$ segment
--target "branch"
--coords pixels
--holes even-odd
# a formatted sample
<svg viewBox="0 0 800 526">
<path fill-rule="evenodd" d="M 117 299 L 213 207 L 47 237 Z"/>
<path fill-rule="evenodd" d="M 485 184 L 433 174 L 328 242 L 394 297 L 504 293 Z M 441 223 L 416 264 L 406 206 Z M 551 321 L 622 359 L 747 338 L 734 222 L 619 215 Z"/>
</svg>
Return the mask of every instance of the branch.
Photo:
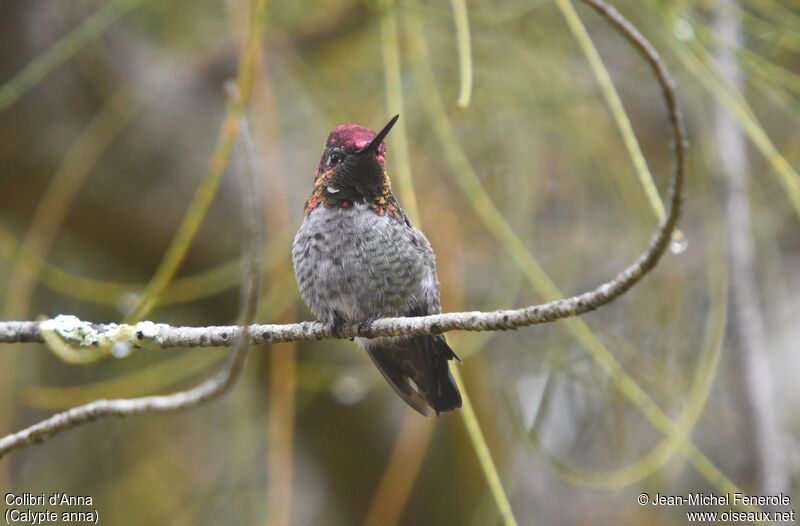
<svg viewBox="0 0 800 526">
<path fill-rule="evenodd" d="M 18 432 L 0 438 L 0 457 L 13 450 L 37 443 L 59 432 L 108 416 L 123 416 L 175 412 L 192 408 L 219 397 L 228 391 L 237 382 L 251 348 L 250 326 L 256 314 L 259 292 L 263 231 L 260 192 L 256 189 L 257 179 L 254 174 L 253 151 L 244 120 L 243 136 L 240 142 L 243 148 L 243 183 L 242 187 L 244 231 L 243 270 L 240 317 L 243 325 L 227 343 L 234 346 L 224 365 L 215 375 L 193 388 L 168 395 L 112 400 L 99 400 L 64 411 Z M 54 319 L 32 324 L 36 337 L 42 338 L 43 334 L 56 335 L 70 345 L 94 350 L 98 346 L 114 349 L 143 343 L 158 338 L 159 327 L 149 322 L 138 323 L 134 326 L 110 324 L 95 327 L 72 316 L 60 316 Z M 232 98 L 242 100 L 238 90 L 235 85 L 228 86 Z M 7 322 L 2 325 L 26 326 L 26 323 Z M 10 332 L 0 327 L 1 334 L 8 336 Z"/>
<path fill-rule="evenodd" d="M 335 334 L 331 326 L 317 322 L 308 322 L 280 325 L 256 325 L 213 327 L 179 327 L 143 322 L 134 325 L 94 324 L 83 322 L 72 316 L 61 316 L 41 322 L 0 322 L 0 343 L 43 342 L 43 332 L 56 334 L 67 343 L 78 348 L 127 342 L 133 345 L 163 347 L 182 347 L 235 346 L 231 360 L 217 375 L 191 390 L 168 396 L 158 396 L 127 400 L 98 401 L 66 411 L 19 432 L 0 439 L 0 456 L 9 451 L 43 439 L 59 431 L 108 415 L 123 415 L 173 411 L 194 406 L 221 394 L 233 384 L 244 361 L 248 339 L 253 343 L 302 341 L 338 338 L 436 334 L 455 330 L 484 331 L 507 330 L 554 321 L 587 313 L 609 303 L 623 294 L 654 268 L 665 251 L 680 214 L 684 191 L 687 146 L 681 113 L 678 107 L 673 82 L 664 63 L 650 43 L 620 14 L 601 0 L 583 0 L 605 17 L 642 55 L 652 68 L 663 93 L 674 145 L 675 165 L 671 184 L 669 213 L 658 229 L 643 254 L 614 278 L 589 292 L 569 298 L 523 308 L 490 312 L 461 312 L 409 318 L 387 318 L 376 320 L 368 327 L 360 329 L 357 324 L 347 326 Z"/>
</svg>

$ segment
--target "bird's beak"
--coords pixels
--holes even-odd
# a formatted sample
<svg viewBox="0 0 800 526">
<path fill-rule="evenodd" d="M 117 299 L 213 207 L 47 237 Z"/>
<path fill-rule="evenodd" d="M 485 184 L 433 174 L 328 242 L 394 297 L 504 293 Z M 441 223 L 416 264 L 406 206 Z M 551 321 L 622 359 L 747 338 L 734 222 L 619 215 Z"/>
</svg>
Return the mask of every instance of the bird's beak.
<svg viewBox="0 0 800 526">
<path fill-rule="evenodd" d="M 388 134 L 398 119 L 399 118 L 399 114 L 393 117 L 367 146 L 358 151 L 356 155 L 361 155 L 366 154 L 372 152 L 377 152 L 380 145 Z"/>
</svg>

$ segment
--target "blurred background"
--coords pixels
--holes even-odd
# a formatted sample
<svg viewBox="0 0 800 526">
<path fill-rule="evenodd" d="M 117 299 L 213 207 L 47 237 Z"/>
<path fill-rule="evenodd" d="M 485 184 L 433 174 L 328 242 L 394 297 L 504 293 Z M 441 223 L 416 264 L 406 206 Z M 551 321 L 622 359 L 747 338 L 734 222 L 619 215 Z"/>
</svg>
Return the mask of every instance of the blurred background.
<svg viewBox="0 0 800 526">
<path fill-rule="evenodd" d="M 31 0 L 2 3 L 0 21 L 0 305 L 3 320 L 71 314 L 100 323 L 138 318 L 196 327 L 236 322 L 240 279 L 242 158 L 233 147 L 240 115 L 227 103 L 224 83 L 238 76 L 256 149 L 267 235 L 258 323 L 278 323 L 312 318 L 298 296 L 288 253 L 326 136 L 335 125 L 350 121 L 378 129 L 396 112 L 402 117 L 388 141 L 390 175 L 400 201 L 427 234 L 436 252 L 445 312 L 522 307 L 595 288 L 640 255 L 662 216 L 673 159 L 664 104 L 649 68 L 619 34 L 590 8 L 567 0 L 512 0 L 271 2 L 252 19 L 250 1 Z M 800 300 L 800 3 L 795 0 L 620 0 L 612 3 L 652 41 L 674 75 L 691 142 L 686 208 L 673 244 L 655 271 L 615 303 L 579 319 L 501 333 L 450 333 L 448 339 L 463 361 L 461 372 L 513 513 L 520 524 L 685 524 L 687 507 L 639 506 L 638 494 L 725 493 L 735 486 L 748 493 L 792 495 L 800 466 L 800 388 Z M 426 419 L 406 408 L 362 352 L 345 340 L 258 346 L 236 388 L 221 400 L 179 415 L 104 420 L 75 429 L 0 461 L 1 491 L 90 495 L 106 524 L 510 524 L 498 510 L 460 412 Z M 43 345 L 0 346 L 0 434 L 11 432 L 66 408 L 100 398 L 130 397 L 186 389 L 219 368 L 225 349 L 144 350 L 76 365 Z M 141 309 L 143 294 L 184 220 L 198 226 L 177 248 L 187 255 L 149 309 Z"/>
</svg>

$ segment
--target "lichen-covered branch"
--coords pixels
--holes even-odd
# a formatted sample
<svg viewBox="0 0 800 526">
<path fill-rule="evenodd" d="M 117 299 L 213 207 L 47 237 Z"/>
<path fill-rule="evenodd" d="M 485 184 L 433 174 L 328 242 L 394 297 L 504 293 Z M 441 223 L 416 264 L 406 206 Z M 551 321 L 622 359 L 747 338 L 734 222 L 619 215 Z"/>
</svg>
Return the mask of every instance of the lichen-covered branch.
<svg viewBox="0 0 800 526">
<path fill-rule="evenodd" d="M 237 382 L 251 348 L 249 328 L 255 316 L 259 295 L 261 259 L 263 241 L 262 202 L 256 189 L 257 179 L 254 173 L 254 163 L 248 162 L 253 151 L 245 151 L 243 166 L 242 209 L 244 228 L 243 268 L 240 316 L 243 328 L 238 328 L 232 341 L 227 343 L 234 346 L 224 365 L 217 373 L 193 388 L 167 395 L 151 396 L 129 399 L 99 400 L 64 411 L 22 430 L 0 438 L 0 457 L 13 450 L 37 443 L 59 432 L 108 416 L 129 416 L 159 413 L 169 413 L 189 409 L 219 397 L 225 393 Z M 132 345 L 157 344 L 166 326 L 143 321 L 134 325 L 118 324 L 96 325 L 84 322 L 73 316 L 59 316 L 51 320 L 33 323 L 35 341 L 41 341 L 42 337 L 58 339 L 78 352 L 82 349 L 95 350 L 100 346 L 113 351 L 119 347 L 128 348 Z M 25 323 L 8 322 L 0 331 L 5 336 L 14 332 L 15 328 L 31 327 Z M 235 86 L 229 86 L 232 97 L 241 99 L 241 95 Z M 263 8 L 264 0 L 256 0 L 253 6 Z"/>
<path fill-rule="evenodd" d="M 167 396 L 157 396 L 128 400 L 101 400 L 63 412 L 24 430 L 0 439 L 0 456 L 9 451 L 32 443 L 58 432 L 107 415 L 123 415 L 173 411 L 194 406 L 227 390 L 236 378 L 246 355 L 246 340 L 254 343 L 314 340 L 328 338 L 371 337 L 428 334 L 459 330 L 482 331 L 507 330 L 554 321 L 587 313 L 609 303 L 623 294 L 654 268 L 667 248 L 681 211 L 685 181 L 687 144 L 681 115 L 670 76 L 665 65 L 650 43 L 614 9 L 601 0 L 583 0 L 609 20 L 641 54 L 652 68 L 663 92 L 674 146 L 675 164 L 672 181 L 669 212 L 644 252 L 637 260 L 611 280 L 589 292 L 568 298 L 518 309 L 478 312 L 447 313 L 423 317 L 378 319 L 362 330 L 355 323 L 334 334 L 332 327 L 318 322 L 307 322 L 279 325 L 257 325 L 210 327 L 176 327 L 148 322 L 125 326 L 87 323 L 68 315 L 41 322 L 25 321 L 0 322 L 0 343 L 42 342 L 45 334 L 54 335 L 76 349 L 127 342 L 133 345 L 167 347 L 237 346 L 228 365 L 214 377 L 191 390 Z"/>
<path fill-rule="evenodd" d="M 457 330 L 478 331 L 509 330 L 553 321 L 590 312 L 610 302 L 620 296 L 637 282 L 654 266 L 669 240 L 669 230 L 665 230 L 664 242 L 657 242 L 661 236 L 657 237 L 644 255 L 614 279 L 592 291 L 576 296 L 543 304 L 516 309 L 487 312 L 458 312 L 419 317 L 380 318 L 366 328 L 359 328 L 358 324 L 346 325 L 336 334 L 331 326 L 318 322 L 304 322 L 278 325 L 274 324 L 251 325 L 249 329 L 253 343 L 303 341 L 336 338 L 367 337 L 434 334 Z M 0 322 L 0 343 L 43 342 L 40 324 L 57 327 L 56 333 L 74 346 L 90 348 L 95 341 L 134 333 L 134 344 L 149 347 L 212 347 L 229 346 L 239 338 L 243 328 L 235 326 L 180 327 L 144 322 L 130 326 L 120 326 L 116 324 L 100 325 L 83 322 L 72 316 L 62 316 L 43 322 Z M 92 331 L 74 330 L 73 323 L 92 327 Z"/>
</svg>

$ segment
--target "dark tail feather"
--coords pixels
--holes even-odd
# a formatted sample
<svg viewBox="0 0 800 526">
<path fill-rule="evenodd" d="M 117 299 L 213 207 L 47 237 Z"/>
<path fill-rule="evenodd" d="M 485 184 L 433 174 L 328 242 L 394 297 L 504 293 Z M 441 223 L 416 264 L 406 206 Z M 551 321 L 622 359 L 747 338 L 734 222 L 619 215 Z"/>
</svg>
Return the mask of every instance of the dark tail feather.
<svg viewBox="0 0 800 526">
<path fill-rule="evenodd" d="M 428 394 L 428 400 L 431 406 L 437 413 L 447 412 L 461 407 L 462 399 L 454 380 L 450 372 L 448 362 L 453 359 L 461 361 L 448 345 L 443 336 L 422 336 L 426 341 L 426 345 L 433 345 L 436 349 L 433 353 L 434 382 Z"/>
<path fill-rule="evenodd" d="M 399 396 L 413 408 L 424 415 L 428 415 L 428 405 L 438 414 L 460 408 L 462 403 L 460 394 L 449 371 L 448 362 L 457 357 L 447 344 L 443 336 L 429 336 L 425 335 L 406 338 L 371 340 L 368 344 L 367 351 L 375 364 Z"/>
</svg>

